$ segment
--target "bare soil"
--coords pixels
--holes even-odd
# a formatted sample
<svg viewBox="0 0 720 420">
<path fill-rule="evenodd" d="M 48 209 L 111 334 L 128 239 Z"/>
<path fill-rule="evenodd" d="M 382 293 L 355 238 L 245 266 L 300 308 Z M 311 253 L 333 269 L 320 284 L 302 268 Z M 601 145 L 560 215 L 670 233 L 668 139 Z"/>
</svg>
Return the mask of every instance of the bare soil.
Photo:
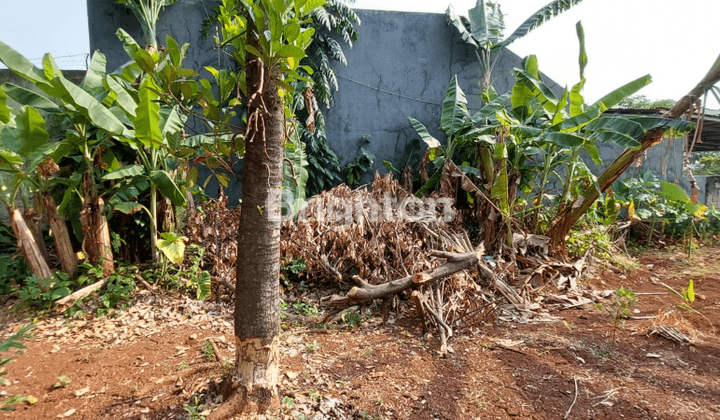
<svg viewBox="0 0 720 420">
<path fill-rule="evenodd" d="M 637 293 L 637 303 L 631 310 L 633 318 L 626 321 L 612 341 L 613 324 L 607 312 L 590 305 L 551 313 L 564 321 L 521 324 L 495 322 L 472 331 L 461 331 L 449 341 L 455 354 L 439 358 L 436 335 L 424 335 L 413 309 L 392 313 L 388 325 L 382 326 L 377 315 L 353 329 L 317 330 L 305 327 L 288 327 L 283 333 L 281 396 L 285 397 L 280 411 L 243 418 L 454 419 L 707 419 L 720 418 L 720 346 L 717 329 L 720 323 L 720 247 L 702 247 L 689 257 L 681 251 L 652 251 L 636 256 L 637 270 L 601 269 L 581 287 L 603 290 L 627 287 Z M 232 308 L 229 304 L 196 302 L 183 298 L 159 297 L 141 289 L 133 307 L 112 317 L 74 321 L 61 316 L 38 319 L 34 338 L 26 342 L 27 348 L 5 367 L 12 385 L 0 387 L 2 394 L 31 395 L 39 399 L 35 404 L 20 403 L 15 412 L 0 414 L 0 418 L 45 419 L 189 419 L 194 408 L 206 415 L 219 401 L 208 396 L 224 374 L 222 365 L 209 359 L 202 345 L 210 337 L 225 360 L 233 360 Z M 682 299 L 668 292 L 662 282 L 680 291 L 693 278 L 697 299 L 691 305 L 699 314 L 678 307 Z M 658 325 L 673 327 L 692 340 L 684 346 L 650 332 Z M 22 324 L 7 320 L 15 315 L 5 311 L 3 339 Z M 67 386 L 53 386 L 62 374 L 72 380 Z"/>
</svg>

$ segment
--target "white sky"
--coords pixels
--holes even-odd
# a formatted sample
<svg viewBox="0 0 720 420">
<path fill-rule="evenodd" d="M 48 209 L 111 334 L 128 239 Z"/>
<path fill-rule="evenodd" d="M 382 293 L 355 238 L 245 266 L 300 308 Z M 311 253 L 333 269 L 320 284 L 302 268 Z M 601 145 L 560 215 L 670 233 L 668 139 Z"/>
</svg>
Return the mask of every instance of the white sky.
<svg viewBox="0 0 720 420">
<path fill-rule="evenodd" d="M 655 81 L 640 92 L 652 99 L 677 99 L 689 91 L 705 74 L 720 52 L 720 39 L 715 21 L 720 17 L 720 0 L 588 0 L 548 22 L 522 39 L 512 44 L 509 48 L 519 55 L 536 54 L 542 71 L 562 85 L 572 86 L 578 79 L 578 46 L 574 24 L 580 19 L 584 25 L 589 62 L 586 72 L 585 96 L 588 101 L 593 101 L 617 87 L 649 72 Z M 63 69 L 84 69 L 89 46 L 85 0 L 0 0 L 0 39 L 31 59 L 40 59 L 45 52 L 51 52 Z M 420 0 L 355 0 L 355 8 L 444 13 L 448 3 L 444 1 Z M 550 0 L 499 0 L 506 17 L 506 36 L 535 11 Z M 465 15 L 475 4 L 475 0 L 450 0 L 457 12 Z"/>
</svg>

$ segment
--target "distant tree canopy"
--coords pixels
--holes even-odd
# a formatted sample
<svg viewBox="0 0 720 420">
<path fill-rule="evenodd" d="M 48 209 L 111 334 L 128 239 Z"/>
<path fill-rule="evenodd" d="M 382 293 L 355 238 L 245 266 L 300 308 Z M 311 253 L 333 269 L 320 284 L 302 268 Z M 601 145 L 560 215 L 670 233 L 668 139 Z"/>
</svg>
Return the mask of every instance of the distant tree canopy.
<svg viewBox="0 0 720 420">
<path fill-rule="evenodd" d="M 644 95 L 633 95 L 622 100 L 617 106 L 617 108 L 630 109 L 643 109 L 666 108 L 672 108 L 676 101 L 671 99 L 652 100 L 648 98 Z"/>
<path fill-rule="evenodd" d="M 700 153 L 694 153 L 695 158 L 693 163 L 691 166 L 695 175 L 702 175 L 715 176 L 720 175 L 720 152 L 704 152 Z"/>
</svg>

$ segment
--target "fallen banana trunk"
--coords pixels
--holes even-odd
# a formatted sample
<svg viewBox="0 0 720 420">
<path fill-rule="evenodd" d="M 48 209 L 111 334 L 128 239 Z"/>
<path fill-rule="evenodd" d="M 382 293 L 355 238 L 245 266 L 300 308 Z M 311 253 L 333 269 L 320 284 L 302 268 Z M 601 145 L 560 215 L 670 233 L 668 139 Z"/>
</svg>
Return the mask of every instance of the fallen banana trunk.
<svg viewBox="0 0 720 420">
<path fill-rule="evenodd" d="M 485 248 L 481 246 L 474 251 L 465 253 L 455 253 L 440 251 L 431 251 L 430 255 L 448 260 L 447 262 L 433 269 L 388 282 L 383 284 L 373 285 L 357 276 L 352 276 L 357 285 L 350 290 L 346 296 L 333 298 L 328 303 L 331 307 L 344 308 L 369 302 L 375 299 L 388 299 L 405 290 L 415 286 L 428 285 L 453 274 L 469 268 L 476 267 L 481 260 Z"/>
<path fill-rule="evenodd" d="M 56 307 L 60 310 L 63 310 L 68 307 L 72 305 L 79 300 L 84 298 L 90 295 L 96 291 L 102 289 L 109 281 L 111 277 L 105 277 L 105 278 L 83 288 L 76 291 L 71 294 L 60 299 L 55 302 Z"/>
</svg>

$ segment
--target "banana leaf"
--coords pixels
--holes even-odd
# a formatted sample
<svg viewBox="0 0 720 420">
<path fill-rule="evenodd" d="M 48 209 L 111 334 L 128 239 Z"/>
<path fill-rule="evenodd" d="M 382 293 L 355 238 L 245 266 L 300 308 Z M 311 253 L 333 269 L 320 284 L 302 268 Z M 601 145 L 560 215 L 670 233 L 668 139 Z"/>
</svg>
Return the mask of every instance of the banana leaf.
<svg viewBox="0 0 720 420">
<path fill-rule="evenodd" d="M 182 206 L 186 204 L 185 196 L 174 181 L 168 172 L 161 170 L 157 170 L 150 173 L 150 178 L 164 196 L 172 201 L 171 202 L 177 206 Z"/>
<path fill-rule="evenodd" d="M 457 83 L 457 76 L 453 76 L 442 104 L 441 124 L 441 128 L 449 137 L 471 124 L 470 117 L 467 107 L 467 100 L 464 93 Z"/>
<path fill-rule="evenodd" d="M 570 116 L 573 117 L 584 112 L 585 110 L 584 98 L 582 94 L 582 90 L 586 82 L 584 75 L 584 73 L 588 60 L 586 52 L 585 43 L 584 30 L 582 24 L 578 21 L 576 25 L 576 30 L 580 46 L 579 60 L 580 81 L 570 89 Z"/>
<path fill-rule="evenodd" d="M 580 3 L 583 0 L 554 0 L 544 6 L 532 15 L 525 21 L 509 36 L 503 41 L 494 47 L 498 50 L 503 49 L 516 40 L 525 36 L 530 32 L 543 24 L 553 17 L 557 16 L 561 13 Z"/>
<path fill-rule="evenodd" d="M 650 83 L 652 79 L 650 75 L 645 75 L 622 86 L 612 91 L 593 104 L 592 106 L 598 106 L 603 111 L 613 107 L 620 103 L 625 98 L 632 95 Z"/>
<path fill-rule="evenodd" d="M 490 2 L 486 5 L 484 0 L 478 0 L 475 7 L 468 11 L 471 35 L 480 45 L 489 48 L 501 41 L 503 35 L 504 25 L 503 16 L 498 2 Z"/>
<path fill-rule="evenodd" d="M 162 143 L 163 138 L 163 134 L 160 127 L 161 116 L 160 115 L 160 107 L 157 102 L 158 96 L 152 79 L 148 78 L 140 88 L 139 93 L 140 102 L 136 110 L 136 116 L 133 121 L 135 129 L 136 138 L 147 147 L 155 149 L 159 148 Z"/>
<path fill-rule="evenodd" d="M 455 11 L 451 4 L 449 5 L 446 13 L 448 24 L 452 24 L 458 31 L 463 41 L 477 49 L 480 47 L 473 37 L 472 33 L 466 28 L 463 22 L 461 17 Z"/>
<path fill-rule="evenodd" d="M 104 81 L 107 72 L 106 67 L 107 60 L 105 54 L 97 50 L 92 56 L 89 67 L 83 80 L 80 85 L 81 88 L 94 96 L 105 91 Z"/>
<path fill-rule="evenodd" d="M 4 83 L 1 90 L 5 92 L 0 94 L 1 95 L 8 94 L 6 95 L 22 105 L 27 105 L 45 111 L 59 111 L 58 105 L 45 97 L 35 92 L 20 86 L 10 83 Z M 2 117 L 0 115 L 0 121 L 2 121 Z"/>
<path fill-rule="evenodd" d="M 420 136 L 423 141 L 427 144 L 428 148 L 437 148 L 442 147 L 440 143 L 434 136 L 430 135 L 426 127 L 419 121 L 411 117 L 407 117 L 411 125 Z"/>
</svg>

